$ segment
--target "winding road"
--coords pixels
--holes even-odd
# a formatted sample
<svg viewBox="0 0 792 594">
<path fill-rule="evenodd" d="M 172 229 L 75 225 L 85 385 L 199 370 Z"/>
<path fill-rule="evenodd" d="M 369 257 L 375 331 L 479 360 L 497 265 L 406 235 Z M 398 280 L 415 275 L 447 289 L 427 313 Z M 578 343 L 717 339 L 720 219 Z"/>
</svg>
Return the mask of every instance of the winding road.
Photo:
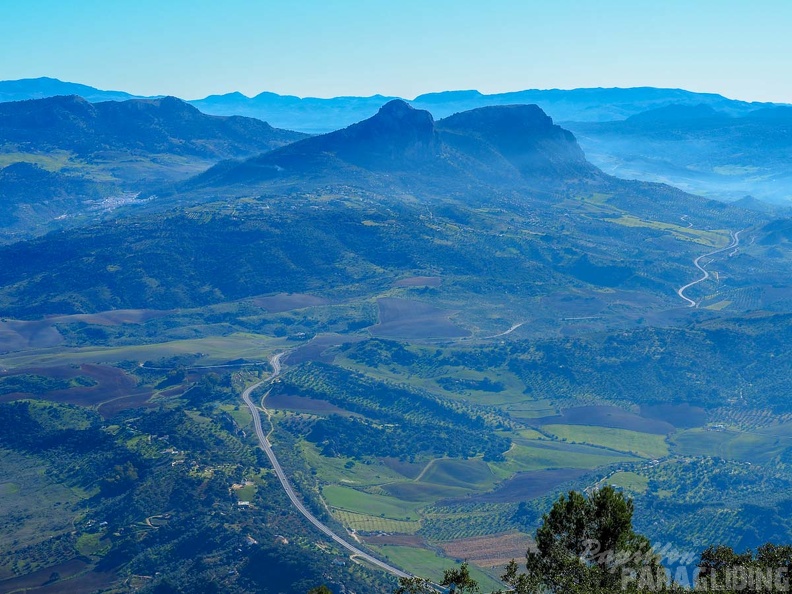
<svg viewBox="0 0 792 594">
<path fill-rule="evenodd" d="M 685 296 L 684 293 L 689 288 L 706 280 L 710 277 L 710 273 L 700 263 L 703 258 L 710 257 L 725 251 L 736 248 L 739 244 L 739 236 L 744 230 L 730 233 L 732 241 L 727 246 L 711 252 L 699 256 L 692 262 L 703 274 L 701 278 L 697 279 L 678 289 L 677 293 L 679 297 L 688 302 L 688 307 L 698 307 L 697 302 Z"/>
<path fill-rule="evenodd" d="M 347 542 L 314 516 L 297 497 L 272 449 L 271 445 L 263 430 L 259 409 L 251 399 L 252 392 L 261 386 L 272 383 L 280 374 L 281 370 L 280 360 L 286 353 L 282 352 L 273 356 L 270 361 L 273 371 L 270 377 L 247 388 L 242 394 L 242 398 L 249 409 L 253 418 L 256 433 L 261 446 L 271 463 L 282 486 L 294 507 L 312 524 L 319 530 L 351 553 L 354 557 L 362 559 L 398 577 L 412 577 L 411 575 L 376 558 Z"/>
</svg>

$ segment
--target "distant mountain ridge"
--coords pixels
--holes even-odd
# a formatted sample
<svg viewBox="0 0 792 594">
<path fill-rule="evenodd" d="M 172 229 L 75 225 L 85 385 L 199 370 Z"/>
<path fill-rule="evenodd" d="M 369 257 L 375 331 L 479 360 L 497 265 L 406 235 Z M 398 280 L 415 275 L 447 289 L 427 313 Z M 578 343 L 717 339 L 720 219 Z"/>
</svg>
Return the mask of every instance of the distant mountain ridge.
<svg viewBox="0 0 792 594">
<path fill-rule="evenodd" d="M 155 98 L 149 97 L 137 96 L 126 92 L 101 90 L 87 85 L 61 81 L 55 78 L 41 77 L 40 78 L 0 81 L 0 102 L 17 101 L 45 98 L 62 95 L 78 95 L 91 102 L 110 101 L 122 101 L 137 98 Z"/>
<path fill-rule="evenodd" d="M 705 105 L 732 115 L 739 115 L 776 104 L 739 101 L 709 93 L 698 93 L 677 89 L 639 87 L 635 88 L 584 88 L 568 90 L 553 89 L 543 90 L 533 89 L 487 95 L 473 89 L 422 94 L 407 102 L 417 108 L 428 110 L 437 119 L 459 112 L 486 106 L 514 104 L 537 104 L 557 122 L 573 121 L 592 122 L 621 120 L 641 112 L 674 104 Z M 321 133 L 335 130 L 372 116 L 386 102 L 397 97 L 378 95 L 367 97 L 304 98 L 267 92 L 249 98 L 238 91 L 187 101 L 206 113 L 216 115 L 241 115 L 264 120 L 276 127 L 311 133 Z M 62 95 L 77 94 L 91 101 L 121 100 L 140 97 L 117 91 L 104 91 L 83 85 L 62 82 L 55 79 L 41 78 L 0 82 L 0 101 L 6 101 Z"/>
<path fill-rule="evenodd" d="M 760 108 L 772 106 L 768 103 L 756 103 L 734 100 L 715 94 L 696 93 L 679 89 L 642 88 L 589 88 L 566 90 L 528 90 L 487 95 L 474 90 L 423 94 L 407 101 L 414 107 L 427 110 L 437 119 L 459 112 L 487 106 L 518 104 L 536 104 L 555 120 L 560 122 L 575 121 L 592 122 L 622 120 L 630 116 L 652 109 L 676 104 L 695 105 L 703 104 L 732 115 L 741 115 Z M 278 126 L 313 133 L 326 132 L 372 116 L 383 102 L 396 98 L 377 95 L 370 97 L 303 98 L 266 93 L 250 98 L 238 93 L 219 95 L 189 102 L 207 113 L 224 114 L 236 113 L 264 119 Z"/>
</svg>

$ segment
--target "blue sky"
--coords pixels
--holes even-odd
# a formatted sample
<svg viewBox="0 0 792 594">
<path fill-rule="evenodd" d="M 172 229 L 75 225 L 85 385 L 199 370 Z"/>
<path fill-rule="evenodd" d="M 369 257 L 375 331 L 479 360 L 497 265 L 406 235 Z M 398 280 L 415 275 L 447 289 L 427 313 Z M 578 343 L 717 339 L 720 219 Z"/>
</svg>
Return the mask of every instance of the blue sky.
<svg viewBox="0 0 792 594">
<path fill-rule="evenodd" d="M 420 93 L 451 89 L 476 89 L 488 93 L 531 88 L 567 88 L 601 86 L 659 86 L 720 93 L 739 99 L 792 102 L 792 2 L 788 0 L 602 0 L 598 1 L 464 0 L 289 0 L 223 0 L 0 0 L 0 80 L 44 76 L 139 94 L 171 94 L 189 99 L 238 90 L 250 96 L 265 91 L 304 96 L 370 95 L 377 93 L 411 98 Z"/>
</svg>

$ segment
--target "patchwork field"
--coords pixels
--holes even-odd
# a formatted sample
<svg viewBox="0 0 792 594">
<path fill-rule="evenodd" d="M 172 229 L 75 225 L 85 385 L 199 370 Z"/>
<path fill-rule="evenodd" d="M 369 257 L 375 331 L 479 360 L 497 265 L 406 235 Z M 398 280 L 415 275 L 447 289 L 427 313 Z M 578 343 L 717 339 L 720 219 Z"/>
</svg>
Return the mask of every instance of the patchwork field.
<svg viewBox="0 0 792 594">
<path fill-rule="evenodd" d="M 294 395 L 274 394 L 266 397 L 266 405 L 268 409 L 283 410 L 287 410 L 302 413 L 321 415 L 333 414 L 346 415 L 353 414 L 324 400 L 316 399 Z"/>
<path fill-rule="evenodd" d="M 386 533 L 413 534 L 419 530 L 421 526 L 420 522 L 416 521 L 412 521 L 396 520 L 351 512 L 337 509 L 332 512 L 334 517 L 345 526 L 351 529 L 359 532 L 374 533 Z"/>
<path fill-rule="evenodd" d="M 558 442 L 544 442 L 537 440 L 529 444 L 515 444 L 511 450 L 505 454 L 507 460 L 490 464 L 494 471 L 503 473 L 503 478 L 507 478 L 519 472 L 569 468 L 584 469 L 592 469 L 618 462 L 636 460 L 634 456 L 629 454 L 606 450 L 590 446 Z"/>
</svg>

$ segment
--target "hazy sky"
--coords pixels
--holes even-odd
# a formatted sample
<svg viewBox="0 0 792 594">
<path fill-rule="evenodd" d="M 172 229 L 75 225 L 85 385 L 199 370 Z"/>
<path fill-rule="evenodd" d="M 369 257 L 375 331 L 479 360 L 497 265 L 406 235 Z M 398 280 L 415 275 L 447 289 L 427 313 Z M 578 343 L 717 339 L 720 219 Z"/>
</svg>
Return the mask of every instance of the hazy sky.
<svg viewBox="0 0 792 594">
<path fill-rule="evenodd" d="M 477 89 L 486 93 L 533 88 L 659 86 L 720 93 L 739 99 L 792 102 L 792 0 L 554 0 L 543 3 L 529 0 L 258 0 L 0 0 L 0 80 L 44 76 L 139 94 L 171 94 L 190 99 L 238 90 L 250 96 L 265 91 L 304 96 L 369 95 L 377 93 L 411 98 L 420 93 L 452 89 Z"/>
</svg>

